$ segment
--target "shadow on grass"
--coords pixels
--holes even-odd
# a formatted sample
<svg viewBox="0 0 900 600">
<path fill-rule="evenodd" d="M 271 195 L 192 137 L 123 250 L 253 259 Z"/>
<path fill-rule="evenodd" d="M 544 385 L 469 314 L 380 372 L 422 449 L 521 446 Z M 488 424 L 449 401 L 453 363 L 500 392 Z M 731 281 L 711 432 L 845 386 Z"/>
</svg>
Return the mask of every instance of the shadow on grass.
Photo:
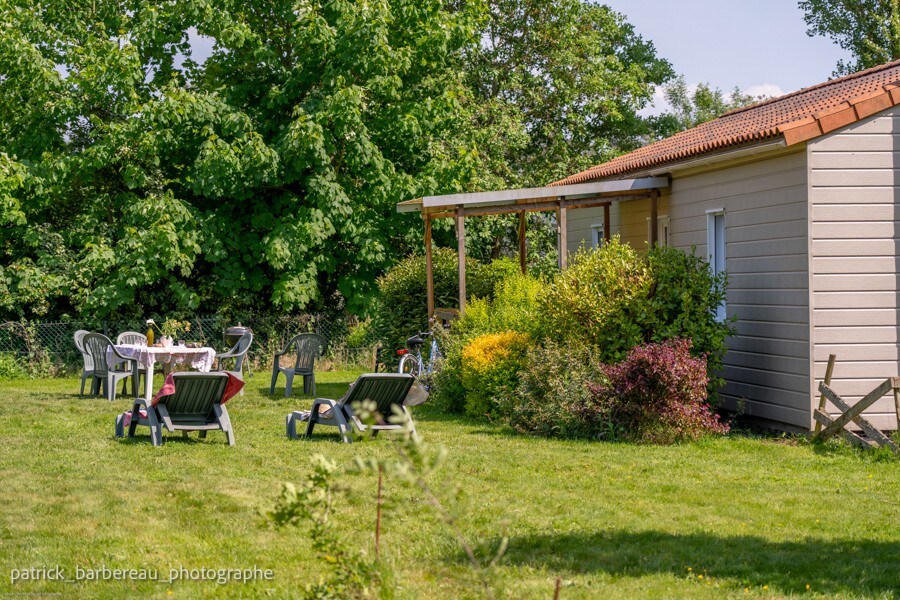
<svg viewBox="0 0 900 600">
<path fill-rule="evenodd" d="M 220 442 L 227 445 L 227 439 L 224 433 L 220 431 L 209 431 L 206 439 L 200 439 L 196 432 L 192 432 L 190 437 L 183 437 L 181 433 L 173 434 L 163 434 L 163 444 L 184 444 L 191 445 Z M 126 436 L 122 438 L 112 437 L 115 442 L 125 445 L 145 445 L 152 446 L 151 438 L 149 434 L 138 431 L 134 437 L 129 437 L 126 432 Z"/>
<path fill-rule="evenodd" d="M 307 401 L 311 402 L 315 397 L 324 398 L 338 399 L 344 395 L 347 391 L 351 382 L 325 383 L 317 383 L 316 388 L 316 396 L 308 395 L 303 395 L 303 387 L 301 378 L 299 385 L 293 385 L 291 396 L 285 397 L 285 390 L 284 386 L 276 386 L 274 393 L 270 395 L 270 386 L 261 386 L 255 389 L 260 397 L 275 400 L 280 400 L 287 401 L 292 400 Z"/>
<path fill-rule="evenodd" d="M 743 586 L 770 586 L 787 593 L 805 593 L 807 583 L 814 592 L 829 594 L 894 594 L 900 590 L 900 542 L 806 539 L 787 542 L 776 542 L 753 536 L 722 537 L 711 534 L 672 534 L 656 531 L 616 532 L 589 534 L 546 534 L 512 538 L 504 562 L 515 565 L 545 568 L 552 572 L 596 573 L 603 572 L 613 575 L 632 576 L 667 574 L 679 577 L 692 573 L 735 580 Z"/>
</svg>

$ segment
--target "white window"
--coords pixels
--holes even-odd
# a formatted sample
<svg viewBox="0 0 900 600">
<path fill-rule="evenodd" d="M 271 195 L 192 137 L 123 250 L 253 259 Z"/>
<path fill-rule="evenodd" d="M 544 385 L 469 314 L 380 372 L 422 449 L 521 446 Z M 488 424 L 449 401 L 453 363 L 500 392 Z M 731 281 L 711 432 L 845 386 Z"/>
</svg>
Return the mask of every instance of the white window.
<svg viewBox="0 0 900 600">
<path fill-rule="evenodd" d="M 725 222 L 725 214 L 723 209 L 715 209 L 707 212 L 707 237 L 708 261 L 711 269 L 716 276 L 725 272 L 726 263 Z M 725 301 L 716 309 L 716 318 L 720 321 L 724 321 L 726 317 L 726 310 Z"/>
<path fill-rule="evenodd" d="M 596 248 L 600 248 L 604 245 L 605 237 L 605 229 L 603 224 L 599 224 L 591 226 L 592 234 L 592 247 Z"/>
<path fill-rule="evenodd" d="M 670 219 L 668 215 L 660 215 L 657 220 L 657 244 L 660 246 L 668 246 L 669 244 Z M 647 216 L 647 240 L 650 241 L 651 227 L 650 218 Z"/>
</svg>

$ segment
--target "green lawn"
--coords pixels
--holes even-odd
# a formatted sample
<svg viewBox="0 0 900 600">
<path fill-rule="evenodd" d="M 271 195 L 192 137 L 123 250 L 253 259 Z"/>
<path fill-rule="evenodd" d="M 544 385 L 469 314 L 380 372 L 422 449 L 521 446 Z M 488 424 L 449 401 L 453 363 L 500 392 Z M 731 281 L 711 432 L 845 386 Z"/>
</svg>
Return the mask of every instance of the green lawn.
<svg viewBox="0 0 900 600">
<path fill-rule="evenodd" d="M 417 426 L 426 443 L 446 446 L 450 458 L 435 478 L 470 538 L 491 543 L 508 534 L 510 548 L 494 576 L 499 597 L 551 597 L 556 576 L 563 578 L 562 598 L 637 597 L 785 597 L 894 597 L 900 589 L 900 464 L 881 455 L 864 455 L 839 447 L 820 448 L 778 439 L 740 436 L 671 447 L 547 440 L 518 436 L 498 427 L 435 413 L 425 405 L 416 411 Z M 272 506 L 282 481 L 299 481 L 317 452 L 348 466 L 354 455 L 384 455 L 393 450 L 387 437 L 344 446 L 329 427 L 310 441 L 289 441 L 284 434 L 284 414 L 310 401 L 267 397 L 267 375 L 258 373 L 248 384 L 248 394 L 229 403 L 238 445 L 228 448 L 221 433 L 210 434 L 206 441 L 169 436 L 163 449 L 152 449 L 145 430 L 135 441 L 113 438 L 113 419 L 129 402 L 77 397 L 75 379 L 0 383 L 0 596 L 37 593 L 118 598 L 139 594 L 160 597 L 291 597 L 328 567 L 314 556 L 303 529 L 266 529 L 257 513 Z M 464 558 L 449 532 L 413 491 L 389 480 L 385 488 L 392 505 L 385 517 L 383 539 L 401 597 L 440 598 L 481 596 Z M 10 582 L 13 569 L 60 566 L 70 578 L 78 568 L 96 568 L 157 568 L 164 579 L 171 568 L 272 568 L 275 580 L 221 585 L 210 582 Z M 347 476 L 351 492 L 336 501 L 347 535 L 370 548 L 374 526 L 374 477 Z M 319 394 L 338 397 L 355 373 L 322 374 Z"/>
</svg>

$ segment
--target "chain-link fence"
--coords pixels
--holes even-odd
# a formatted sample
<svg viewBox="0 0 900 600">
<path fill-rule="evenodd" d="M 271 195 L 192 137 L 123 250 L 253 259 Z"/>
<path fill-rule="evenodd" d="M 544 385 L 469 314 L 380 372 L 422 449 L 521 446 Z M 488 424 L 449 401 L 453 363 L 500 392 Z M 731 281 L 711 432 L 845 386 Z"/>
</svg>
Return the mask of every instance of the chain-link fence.
<svg viewBox="0 0 900 600">
<path fill-rule="evenodd" d="M 236 318 L 213 315 L 179 319 L 190 323 L 190 330 L 181 337 L 190 342 L 197 342 L 223 352 L 229 349 L 224 340 L 224 330 L 231 326 L 242 325 L 253 330 L 254 341 L 249 351 L 249 358 L 254 371 L 263 372 L 270 370 L 274 353 L 280 351 L 295 334 L 311 332 L 320 334 L 329 341 L 319 368 L 324 370 L 350 368 L 372 368 L 374 364 L 374 349 L 362 331 L 352 332 L 361 324 L 352 315 L 336 315 L 310 314 L 279 316 L 249 314 Z M 118 334 L 125 331 L 146 332 L 147 325 L 145 320 L 90 321 L 86 320 L 50 322 L 9 322 L 0 324 L 0 361 L 13 359 L 22 369 L 33 375 L 49 374 L 54 375 L 70 372 L 81 367 L 81 356 L 74 344 L 74 333 L 80 329 L 102 333 L 114 341 Z"/>
</svg>

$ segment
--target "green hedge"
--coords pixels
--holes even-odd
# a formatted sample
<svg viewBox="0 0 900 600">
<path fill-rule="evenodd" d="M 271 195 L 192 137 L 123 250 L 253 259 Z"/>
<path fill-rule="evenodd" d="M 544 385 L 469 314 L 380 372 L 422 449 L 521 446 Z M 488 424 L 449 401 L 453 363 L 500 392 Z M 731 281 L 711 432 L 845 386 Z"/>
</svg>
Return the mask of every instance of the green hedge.
<svg viewBox="0 0 900 600">
<path fill-rule="evenodd" d="M 426 275 L 425 256 L 413 255 L 399 262 L 378 280 L 379 298 L 374 308 L 371 326 L 373 336 L 383 347 L 382 358 L 391 368 L 397 364 L 396 350 L 404 348 L 406 339 L 418 332 L 428 330 Z M 493 298 L 495 285 L 519 268 L 511 259 L 502 259 L 486 265 L 468 257 L 466 261 L 467 283 L 466 288 L 467 298 Z M 435 301 L 435 307 L 457 307 L 459 294 L 457 253 L 451 249 L 438 248 L 433 252 L 433 266 Z"/>
</svg>

